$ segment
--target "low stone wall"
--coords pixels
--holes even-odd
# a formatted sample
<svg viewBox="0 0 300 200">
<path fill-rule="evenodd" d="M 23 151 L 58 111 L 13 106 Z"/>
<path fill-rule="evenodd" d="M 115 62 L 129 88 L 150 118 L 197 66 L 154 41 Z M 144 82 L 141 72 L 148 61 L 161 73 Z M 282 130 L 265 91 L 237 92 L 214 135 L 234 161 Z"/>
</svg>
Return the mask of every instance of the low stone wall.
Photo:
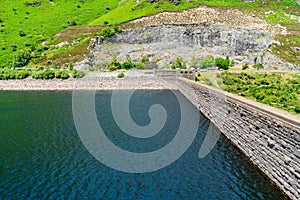
<svg viewBox="0 0 300 200">
<path fill-rule="evenodd" d="M 257 167 L 269 178 L 291 199 L 300 199 L 300 122 L 299 118 L 284 112 L 278 109 L 263 105 L 259 103 L 206 86 L 184 79 L 180 78 L 176 81 L 182 88 L 178 87 L 194 105 L 221 130 L 222 133 L 248 157 L 251 162 Z M 194 90 L 194 94 L 190 93 L 186 94 L 184 85 L 188 86 Z"/>
</svg>

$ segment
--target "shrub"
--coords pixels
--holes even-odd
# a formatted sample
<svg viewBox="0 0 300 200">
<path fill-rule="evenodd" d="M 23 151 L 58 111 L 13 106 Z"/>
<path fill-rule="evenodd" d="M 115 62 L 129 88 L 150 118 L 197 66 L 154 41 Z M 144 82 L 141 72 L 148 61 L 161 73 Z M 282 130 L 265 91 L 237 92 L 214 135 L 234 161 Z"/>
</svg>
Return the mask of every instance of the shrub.
<svg viewBox="0 0 300 200">
<path fill-rule="evenodd" d="M 249 66 L 246 62 L 242 67 L 242 70 L 245 70 L 249 68 Z"/>
<path fill-rule="evenodd" d="M 100 33 L 101 36 L 105 39 L 106 39 L 113 36 L 115 34 L 115 30 L 111 28 L 103 28 Z"/>
<path fill-rule="evenodd" d="M 12 66 L 13 68 L 22 67 L 28 64 L 31 58 L 31 53 L 27 50 L 23 50 L 25 51 L 22 51 L 15 55 L 13 59 L 13 63 Z"/>
<path fill-rule="evenodd" d="M 55 78 L 68 79 L 69 77 L 69 72 L 65 70 L 59 70 L 55 72 Z"/>
<path fill-rule="evenodd" d="M 298 114 L 299 112 L 300 114 L 300 106 L 298 105 L 297 105 L 294 110 L 296 111 L 294 112 Z"/>
<path fill-rule="evenodd" d="M 254 68 L 258 70 L 261 69 L 265 68 L 264 67 L 262 63 L 256 63 L 258 64 L 254 64 L 253 67 Z"/>
<path fill-rule="evenodd" d="M 230 61 L 228 56 L 227 55 L 226 59 L 220 58 L 216 58 L 215 61 L 215 65 L 221 69 L 226 70 L 228 70 L 230 65 Z"/>
<path fill-rule="evenodd" d="M 34 71 L 33 73 L 32 71 L 31 77 L 35 79 L 43 79 L 43 71 Z"/>
<path fill-rule="evenodd" d="M 135 68 L 140 69 L 146 69 L 146 64 L 142 62 L 139 62 L 135 64 Z"/>
<path fill-rule="evenodd" d="M 122 72 L 118 74 L 118 78 L 123 78 L 125 76 L 123 72 Z"/>
<path fill-rule="evenodd" d="M 141 63 L 143 63 L 145 64 L 149 62 L 149 58 L 144 56 L 143 58 L 142 56 Z"/>
<path fill-rule="evenodd" d="M 112 58 L 112 59 L 110 63 L 109 62 L 109 66 L 114 66 L 118 68 L 119 69 L 121 69 L 122 65 L 117 59 L 117 58 L 113 53 Z"/>
<path fill-rule="evenodd" d="M 30 71 L 24 70 L 18 70 L 16 73 L 16 77 L 15 75 L 16 79 L 23 79 L 28 77 L 29 75 L 30 77 Z"/>
<path fill-rule="evenodd" d="M 182 58 L 178 57 L 177 57 L 175 61 L 171 64 L 171 68 L 174 69 L 178 68 L 181 69 L 186 69 L 186 65 Z"/>
<path fill-rule="evenodd" d="M 126 61 L 122 63 L 122 69 L 129 69 L 137 67 L 136 66 L 136 64 L 130 61 Z"/>
<path fill-rule="evenodd" d="M 69 63 L 69 70 L 73 70 L 74 68 L 74 67 L 73 63 Z"/>
<path fill-rule="evenodd" d="M 77 24 L 75 20 L 71 20 L 67 22 L 70 26 L 76 26 Z"/>
<path fill-rule="evenodd" d="M 110 23 L 108 21 L 104 21 L 104 25 L 108 25 Z"/>
<path fill-rule="evenodd" d="M 16 74 L 15 70 L 10 70 L 8 71 L 9 75 L 9 79 L 15 79 L 16 78 Z"/>
<path fill-rule="evenodd" d="M 122 31 L 120 27 L 119 26 L 115 26 L 114 29 L 115 32 L 118 33 Z"/>
<path fill-rule="evenodd" d="M 110 70 L 108 71 L 114 71 L 118 69 L 116 66 L 112 65 L 111 66 L 110 65 L 108 69 Z"/>
<path fill-rule="evenodd" d="M 83 75 L 85 75 L 83 71 L 75 70 L 73 70 L 72 73 L 71 72 L 73 78 L 81 78 L 85 76 Z"/>
<path fill-rule="evenodd" d="M 55 72 L 52 70 L 47 69 L 43 72 L 42 77 L 43 75 L 43 79 L 51 79 L 55 78 Z"/>
<path fill-rule="evenodd" d="M 205 57 L 201 60 L 200 64 L 200 68 L 202 69 L 211 68 L 215 66 L 215 62 L 213 56 L 209 55 Z"/>
<path fill-rule="evenodd" d="M 20 36 L 22 37 L 26 36 L 25 32 L 22 30 L 20 30 L 19 33 Z"/>
</svg>

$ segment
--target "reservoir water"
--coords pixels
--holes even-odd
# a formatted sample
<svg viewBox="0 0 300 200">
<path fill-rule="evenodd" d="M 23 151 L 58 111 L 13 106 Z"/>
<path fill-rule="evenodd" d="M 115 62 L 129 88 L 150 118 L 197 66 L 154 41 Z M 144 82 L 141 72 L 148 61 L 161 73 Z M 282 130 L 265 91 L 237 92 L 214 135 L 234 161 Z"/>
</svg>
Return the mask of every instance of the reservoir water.
<svg viewBox="0 0 300 200">
<path fill-rule="evenodd" d="M 198 157 L 199 150 L 208 128 L 209 122 L 201 113 L 197 135 L 190 147 L 179 159 L 168 166 L 157 171 L 146 173 L 127 173 L 115 170 L 101 163 L 90 154 L 81 141 L 75 127 L 72 112 L 72 91 L 46 92 L 29 91 L 25 92 L 3 91 L 0 94 L 0 199 L 283 199 L 281 193 L 253 167 L 241 153 L 227 141 L 224 135 L 220 137 L 215 147 L 203 160 Z M 146 139 L 136 139 L 121 132 L 114 121 L 110 105 L 111 91 L 99 91 L 96 95 L 96 112 L 99 123 L 110 140 L 121 148 L 133 152 L 145 152 L 154 151 L 169 143 L 176 132 L 180 119 L 180 111 L 173 109 L 176 100 L 170 91 L 161 91 L 137 91 L 130 102 L 132 119 L 139 125 L 147 125 L 149 121 L 148 110 L 153 102 L 161 104 L 165 107 L 168 117 L 167 122 L 159 135 Z"/>
</svg>

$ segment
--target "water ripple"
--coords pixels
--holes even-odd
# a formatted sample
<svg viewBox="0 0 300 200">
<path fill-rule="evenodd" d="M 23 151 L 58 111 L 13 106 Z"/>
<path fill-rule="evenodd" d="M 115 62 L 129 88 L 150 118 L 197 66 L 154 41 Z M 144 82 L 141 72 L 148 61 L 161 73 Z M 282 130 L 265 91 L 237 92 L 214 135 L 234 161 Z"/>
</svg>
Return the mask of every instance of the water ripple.
<svg viewBox="0 0 300 200">
<path fill-rule="evenodd" d="M 0 199 L 282 199 L 282 195 L 258 172 L 254 169 L 242 155 L 222 136 L 213 150 L 208 156 L 200 160 L 198 156 L 199 149 L 202 143 L 209 123 L 202 115 L 197 137 L 191 146 L 179 160 L 167 167 L 158 171 L 144 174 L 130 174 L 116 171 L 103 165 L 90 155 L 81 142 L 77 134 L 72 117 L 71 102 L 71 92 L 0 92 L 0 181 Z M 112 130 L 113 126 L 107 125 L 112 138 L 116 138 L 116 142 L 121 142 L 115 134 L 119 134 Z M 97 101 L 103 107 L 109 106 L 109 102 Z M 175 116 L 171 116 L 172 124 L 179 120 Z M 167 95 L 163 94 L 160 100 L 168 101 Z M 107 97 L 109 97 L 109 91 L 101 94 Z M 103 113 L 104 117 L 109 116 L 109 113 Z M 140 91 L 142 96 L 144 91 Z M 162 144 L 158 141 L 158 146 Z M 167 137 L 164 142 L 168 141 Z"/>
</svg>

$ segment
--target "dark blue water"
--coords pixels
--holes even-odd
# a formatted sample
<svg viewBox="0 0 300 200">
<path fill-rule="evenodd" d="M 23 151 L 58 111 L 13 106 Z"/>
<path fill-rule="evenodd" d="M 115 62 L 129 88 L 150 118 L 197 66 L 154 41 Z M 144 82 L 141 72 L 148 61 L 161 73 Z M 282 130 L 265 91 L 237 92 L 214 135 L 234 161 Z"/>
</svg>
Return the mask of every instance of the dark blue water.
<svg viewBox="0 0 300 200">
<path fill-rule="evenodd" d="M 200 124 L 196 138 L 188 150 L 178 160 L 167 167 L 154 172 L 137 174 L 120 172 L 110 168 L 95 159 L 86 149 L 80 140 L 75 127 L 72 114 L 72 92 L 0 92 L 0 199 L 283 199 L 282 195 L 255 169 L 247 161 L 222 135 L 216 146 L 210 154 L 202 160 L 198 158 L 199 149 L 204 138 L 209 123 L 201 114 Z M 107 136 L 121 147 L 131 151 L 153 151 L 171 140 L 175 136 L 171 134 L 162 134 L 160 138 L 150 138 L 148 145 L 146 140 L 132 141 L 121 133 L 114 124 L 109 106 L 111 92 L 99 92 L 96 97 L 98 119 L 106 132 Z M 148 109 L 147 100 L 157 99 L 168 107 L 177 101 L 173 102 L 171 93 L 167 91 L 139 91 L 134 98 L 143 98 L 138 106 L 132 105 L 132 113 L 133 119 L 142 125 L 149 123 L 149 117 L 141 115 Z M 178 128 L 178 110 L 167 114 L 174 120 L 162 131 L 173 132 Z"/>
</svg>

